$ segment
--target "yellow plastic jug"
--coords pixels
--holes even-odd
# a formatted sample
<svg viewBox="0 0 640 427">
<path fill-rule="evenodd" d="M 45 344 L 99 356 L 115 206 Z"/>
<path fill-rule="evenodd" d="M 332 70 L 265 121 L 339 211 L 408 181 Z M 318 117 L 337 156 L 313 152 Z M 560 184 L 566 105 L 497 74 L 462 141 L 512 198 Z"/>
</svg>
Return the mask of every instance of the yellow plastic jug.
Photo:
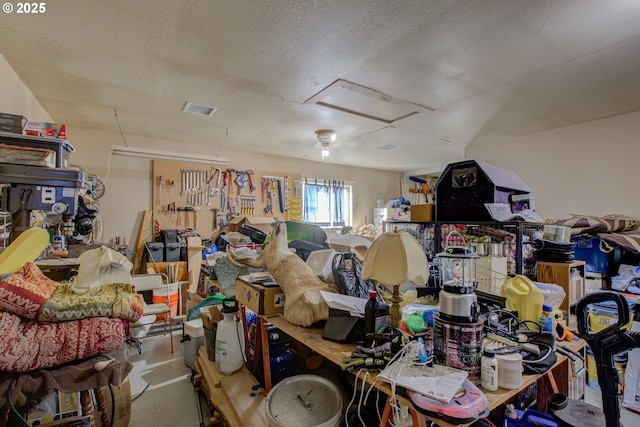
<svg viewBox="0 0 640 427">
<path fill-rule="evenodd" d="M 502 296 L 506 298 L 505 307 L 507 310 L 517 311 L 519 320 L 529 320 L 539 322 L 543 303 L 543 295 L 533 281 L 523 275 L 517 275 L 513 277 L 506 279 L 502 286 L 501 291 Z"/>
</svg>

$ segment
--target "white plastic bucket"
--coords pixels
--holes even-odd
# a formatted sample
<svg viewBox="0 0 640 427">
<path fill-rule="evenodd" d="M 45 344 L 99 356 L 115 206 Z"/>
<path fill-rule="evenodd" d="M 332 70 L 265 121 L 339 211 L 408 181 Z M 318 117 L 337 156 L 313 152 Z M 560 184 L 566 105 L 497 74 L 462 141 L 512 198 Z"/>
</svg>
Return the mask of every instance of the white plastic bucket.
<svg viewBox="0 0 640 427">
<path fill-rule="evenodd" d="M 285 379 L 272 388 L 265 400 L 267 418 L 269 427 L 297 427 L 301 426 L 318 427 L 338 427 L 342 409 L 342 394 L 335 384 L 321 376 L 304 374 L 293 376 Z"/>
</svg>

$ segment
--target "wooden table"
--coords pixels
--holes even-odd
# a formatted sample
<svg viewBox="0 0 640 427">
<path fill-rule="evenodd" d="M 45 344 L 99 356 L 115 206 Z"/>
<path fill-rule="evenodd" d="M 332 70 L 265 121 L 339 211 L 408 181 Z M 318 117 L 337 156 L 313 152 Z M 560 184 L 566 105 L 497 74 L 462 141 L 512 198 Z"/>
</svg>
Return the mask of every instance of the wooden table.
<svg viewBox="0 0 640 427">
<path fill-rule="evenodd" d="M 229 426 L 239 427 L 268 426 L 265 408 L 265 393 L 261 390 L 254 390 L 254 386 L 259 383 L 245 367 L 229 375 L 225 375 L 218 371 L 215 362 L 209 361 L 205 346 L 201 346 L 194 363 L 195 372 L 194 383 L 196 390 L 203 392 L 215 410 L 208 421 L 210 425 L 218 425 L 223 424 L 223 418 Z"/>
<path fill-rule="evenodd" d="M 322 328 L 316 327 L 299 327 L 288 322 L 280 315 L 273 315 L 268 317 L 258 316 L 261 321 L 270 323 L 292 337 L 292 338 L 341 367 L 345 366 L 343 359 L 350 356 L 356 344 L 344 344 L 322 339 Z M 561 393 L 568 394 L 569 360 L 561 354 L 557 354 L 558 359 L 551 369 L 544 374 L 528 375 L 523 375 L 522 386 L 518 389 L 509 390 L 500 388 L 496 392 L 483 391 L 488 401 L 489 410 L 494 410 L 506 403 L 520 392 L 533 383 L 543 378 L 548 380 L 552 389 L 555 385 Z M 389 396 L 391 395 L 391 388 L 388 383 L 381 381 L 376 381 L 376 372 L 371 372 L 367 375 L 358 375 L 364 380 Z M 415 426 L 423 426 L 425 417 L 416 413 L 410 400 L 397 394 L 396 399 L 401 403 L 411 408 Z M 384 427 L 392 416 L 388 398 L 380 425 Z M 581 350 L 585 344 L 583 339 L 566 344 L 575 351 Z M 436 417 L 426 417 L 443 427 L 455 425 L 446 422 Z M 269 361 L 268 345 L 263 346 L 263 360 Z M 266 370 L 270 369 L 266 365 Z"/>
</svg>

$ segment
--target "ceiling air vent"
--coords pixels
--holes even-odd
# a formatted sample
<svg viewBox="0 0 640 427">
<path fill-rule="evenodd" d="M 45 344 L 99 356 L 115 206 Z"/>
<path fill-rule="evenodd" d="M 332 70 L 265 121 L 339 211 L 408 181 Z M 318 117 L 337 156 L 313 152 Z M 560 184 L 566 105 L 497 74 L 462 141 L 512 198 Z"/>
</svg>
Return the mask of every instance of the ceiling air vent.
<svg viewBox="0 0 640 427">
<path fill-rule="evenodd" d="M 216 107 L 212 107 L 194 103 L 190 102 L 186 102 L 183 107 L 182 111 L 191 113 L 203 116 L 211 117 L 217 109 Z"/>
</svg>

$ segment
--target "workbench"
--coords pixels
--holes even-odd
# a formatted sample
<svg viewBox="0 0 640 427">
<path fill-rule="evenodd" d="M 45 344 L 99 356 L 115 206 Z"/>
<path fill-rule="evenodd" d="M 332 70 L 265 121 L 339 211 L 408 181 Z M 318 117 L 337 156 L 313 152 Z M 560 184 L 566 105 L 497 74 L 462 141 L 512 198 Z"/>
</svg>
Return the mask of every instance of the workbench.
<svg viewBox="0 0 640 427">
<path fill-rule="evenodd" d="M 195 362 L 196 380 L 196 388 L 204 393 L 215 411 L 210 420 L 213 426 L 224 419 L 228 425 L 239 426 L 248 426 L 267 425 L 264 399 L 272 387 L 271 381 L 269 348 L 267 326 L 271 324 L 311 351 L 318 354 L 339 367 L 345 367 L 343 359 L 350 356 L 356 345 L 352 343 L 339 343 L 322 338 L 322 326 L 302 327 L 287 322 L 281 314 L 258 316 L 255 354 L 262 354 L 263 366 L 258 366 L 258 357 L 247 358 L 247 366 L 229 376 L 221 374 L 217 369 L 215 363 L 209 360 L 204 346 L 200 348 Z M 524 374 L 521 388 L 510 390 L 500 388 L 495 392 L 484 391 L 490 411 L 498 409 L 532 384 L 538 381 L 538 402 L 542 404 L 544 410 L 547 392 L 559 392 L 568 395 L 569 381 L 571 374 L 569 359 L 558 353 L 558 360 L 550 370 L 543 374 Z M 355 376 L 386 395 L 387 399 L 380 423 L 381 427 L 389 426 L 392 420 L 391 399 L 392 391 L 389 382 L 376 381 L 377 371 L 353 372 Z M 410 408 L 414 426 L 422 427 L 427 425 L 426 420 L 430 419 L 442 427 L 451 427 L 457 424 L 448 423 L 437 417 L 428 417 L 415 410 L 409 398 L 397 393 L 396 401 Z M 254 393 L 252 391 L 258 382 L 250 371 L 255 371 L 261 368 L 264 372 L 264 388 Z M 566 342 L 573 351 L 581 351 L 586 343 L 582 340 Z M 245 349 L 249 355 L 248 347 Z"/>
<path fill-rule="evenodd" d="M 260 327 L 264 327 L 267 322 L 278 328 L 295 340 L 329 360 L 338 366 L 344 367 L 343 359 L 351 355 L 356 344 L 344 344 L 322 339 L 322 327 L 299 327 L 288 322 L 280 315 L 267 316 L 259 316 Z M 557 354 L 558 359 L 551 369 L 545 373 L 533 375 L 527 374 L 523 375 L 522 386 L 518 389 L 509 390 L 501 388 L 494 392 L 483 390 L 488 401 L 489 410 L 493 411 L 508 402 L 520 392 L 533 383 L 540 380 L 538 391 L 539 397 L 547 394 L 539 389 L 547 389 L 553 392 L 558 392 L 568 395 L 569 379 L 571 374 L 569 359 L 561 354 Z M 381 427 L 387 426 L 392 417 L 390 403 L 391 388 L 388 382 L 376 381 L 376 372 L 371 372 L 367 375 L 354 373 L 354 375 L 359 375 L 360 379 L 365 381 L 386 394 L 387 400 L 380 424 Z M 412 409 L 412 417 L 414 421 L 414 426 L 425 426 L 425 416 Z M 566 343 L 573 351 L 581 351 L 585 345 L 584 339 Z M 410 408 L 414 408 L 409 399 L 398 394 L 396 400 Z M 436 417 L 427 417 L 443 427 L 454 426 Z M 269 361 L 268 345 L 262 346 L 263 360 Z M 264 376 L 267 378 L 267 371 Z"/>
</svg>

